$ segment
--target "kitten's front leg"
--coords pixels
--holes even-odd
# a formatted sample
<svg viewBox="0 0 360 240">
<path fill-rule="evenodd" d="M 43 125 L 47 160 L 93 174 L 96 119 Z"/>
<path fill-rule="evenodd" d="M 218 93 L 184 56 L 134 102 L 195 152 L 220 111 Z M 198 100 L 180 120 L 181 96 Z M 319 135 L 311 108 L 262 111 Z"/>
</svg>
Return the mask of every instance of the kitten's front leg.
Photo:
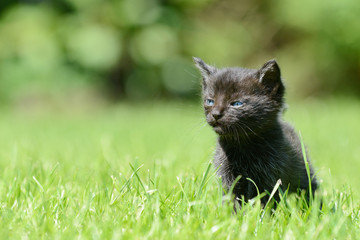
<svg viewBox="0 0 360 240">
<path fill-rule="evenodd" d="M 232 175 L 225 175 L 227 176 L 222 176 L 223 186 L 224 190 L 223 195 L 230 195 L 233 203 L 233 207 L 235 212 L 236 213 L 248 199 L 247 198 L 247 188 L 248 188 L 247 184 L 247 180 L 245 179 L 241 176 L 236 177 L 236 178 Z"/>
</svg>

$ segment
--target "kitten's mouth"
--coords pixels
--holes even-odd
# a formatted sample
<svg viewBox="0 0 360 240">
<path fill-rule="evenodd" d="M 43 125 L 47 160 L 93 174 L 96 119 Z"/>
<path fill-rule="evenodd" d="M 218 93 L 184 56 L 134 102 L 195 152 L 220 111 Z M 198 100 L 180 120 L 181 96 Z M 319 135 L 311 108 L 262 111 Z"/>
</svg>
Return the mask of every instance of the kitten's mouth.
<svg viewBox="0 0 360 240">
<path fill-rule="evenodd" d="M 224 135 L 225 133 L 225 132 L 221 126 L 217 125 L 218 126 L 213 126 L 214 131 L 219 135 Z"/>
<path fill-rule="evenodd" d="M 212 122 L 210 123 L 209 123 L 212 127 L 215 132 L 219 135 L 225 135 L 226 133 L 222 125 L 218 122 Z"/>
</svg>

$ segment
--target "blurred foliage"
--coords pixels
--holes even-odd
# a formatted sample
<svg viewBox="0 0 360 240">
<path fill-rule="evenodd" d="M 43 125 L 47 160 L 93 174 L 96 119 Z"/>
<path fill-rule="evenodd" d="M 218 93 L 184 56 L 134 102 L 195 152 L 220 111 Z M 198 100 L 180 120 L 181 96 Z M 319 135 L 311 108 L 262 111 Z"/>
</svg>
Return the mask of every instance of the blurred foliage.
<svg viewBox="0 0 360 240">
<path fill-rule="evenodd" d="M 0 5 L 0 101 L 9 102 L 59 94 L 76 94 L 78 90 L 94 92 L 99 95 L 115 98 L 130 98 L 135 99 L 165 97 L 197 97 L 199 76 L 192 65 L 191 56 L 198 56 L 211 63 L 215 63 L 219 66 L 242 66 L 257 68 L 270 58 L 276 58 L 280 63 L 290 94 L 300 96 L 319 96 L 337 93 L 342 94 L 360 94 L 360 27 L 359 23 L 360 2 L 356 0 L 313 1 L 259 0 L 114 0 L 110 1 L 96 0 L 29 0 L 15 1 L 3 0 Z"/>
</svg>

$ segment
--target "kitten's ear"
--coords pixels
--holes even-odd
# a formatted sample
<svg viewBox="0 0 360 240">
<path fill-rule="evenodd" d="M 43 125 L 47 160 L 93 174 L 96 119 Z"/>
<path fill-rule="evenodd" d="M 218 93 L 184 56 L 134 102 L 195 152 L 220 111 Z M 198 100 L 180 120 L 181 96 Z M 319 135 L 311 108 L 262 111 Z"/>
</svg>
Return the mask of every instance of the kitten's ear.
<svg viewBox="0 0 360 240">
<path fill-rule="evenodd" d="M 212 74 L 214 74 L 217 70 L 216 68 L 205 63 L 202 59 L 195 57 L 193 57 L 193 61 L 194 61 L 196 66 L 200 71 L 203 78 L 203 84 L 207 83 L 206 82 Z"/>
<path fill-rule="evenodd" d="M 267 61 L 263 66 L 262 66 L 258 72 L 258 76 L 259 82 L 263 84 L 269 91 L 272 94 L 282 95 L 283 95 L 285 89 L 281 79 L 280 69 L 277 63 L 274 59 Z"/>
</svg>

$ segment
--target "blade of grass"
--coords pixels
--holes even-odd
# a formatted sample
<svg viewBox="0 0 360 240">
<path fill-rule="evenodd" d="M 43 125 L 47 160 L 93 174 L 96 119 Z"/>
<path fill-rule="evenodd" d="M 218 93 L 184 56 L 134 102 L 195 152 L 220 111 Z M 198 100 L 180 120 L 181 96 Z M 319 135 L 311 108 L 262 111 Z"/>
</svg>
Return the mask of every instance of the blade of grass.
<svg viewBox="0 0 360 240">
<path fill-rule="evenodd" d="M 183 193 L 186 200 L 189 205 L 189 200 L 186 193 L 185 193 L 184 189 L 182 185 L 179 177 L 177 177 L 177 180 L 181 189 L 182 193 Z"/>
<path fill-rule="evenodd" d="M 200 197 L 202 193 L 203 189 L 206 184 L 206 181 L 211 168 L 211 164 L 212 165 L 210 161 L 208 165 L 208 166 L 204 174 L 203 175 L 202 181 L 201 181 L 198 192 L 197 197 Z"/>
<path fill-rule="evenodd" d="M 264 210 L 263 208 L 263 212 L 260 218 L 260 220 L 261 222 L 264 216 L 266 211 L 265 211 L 272 198 L 273 198 L 276 192 L 279 188 L 281 184 L 282 184 L 281 179 L 278 179 L 274 187 L 266 204 L 265 205 Z"/>
<path fill-rule="evenodd" d="M 312 187 L 311 183 L 311 179 L 309 163 L 307 159 L 306 151 L 304 143 L 302 137 L 300 130 L 299 132 L 300 139 L 301 145 L 301 146 L 303 157 L 305 163 L 306 171 L 308 176 L 309 186 L 309 194 L 310 198 L 309 201 L 309 205 L 311 206 L 313 199 Z"/>
<path fill-rule="evenodd" d="M 139 176 L 138 173 L 137 173 L 140 168 L 143 167 L 143 163 L 136 171 L 135 169 L 132 165 L 131 163 L 129 164 L 132 170 L 133 170 L 136 177 L 143 190 L 146 195 L 148 195 L 148 194 L 145 187 L 142 182 L 142 181 Z"/>
<path fill-rule="evenodd" d="M 247 180 L 253 183 L 257 191 L 257 195 L 261 195 L 260 194 L 259 190 L 255 182 L 250 178 L 246 178 Z"/>
<path fill-rule="evenodd" d="M 36 178 L 37 177 L 33 176 L 32 177 L 35 182 L 39 187 L 40 188 L 42 193 L 44 193 L 44 189 L 42 185 L 40 183 Z"/>
</svg>

